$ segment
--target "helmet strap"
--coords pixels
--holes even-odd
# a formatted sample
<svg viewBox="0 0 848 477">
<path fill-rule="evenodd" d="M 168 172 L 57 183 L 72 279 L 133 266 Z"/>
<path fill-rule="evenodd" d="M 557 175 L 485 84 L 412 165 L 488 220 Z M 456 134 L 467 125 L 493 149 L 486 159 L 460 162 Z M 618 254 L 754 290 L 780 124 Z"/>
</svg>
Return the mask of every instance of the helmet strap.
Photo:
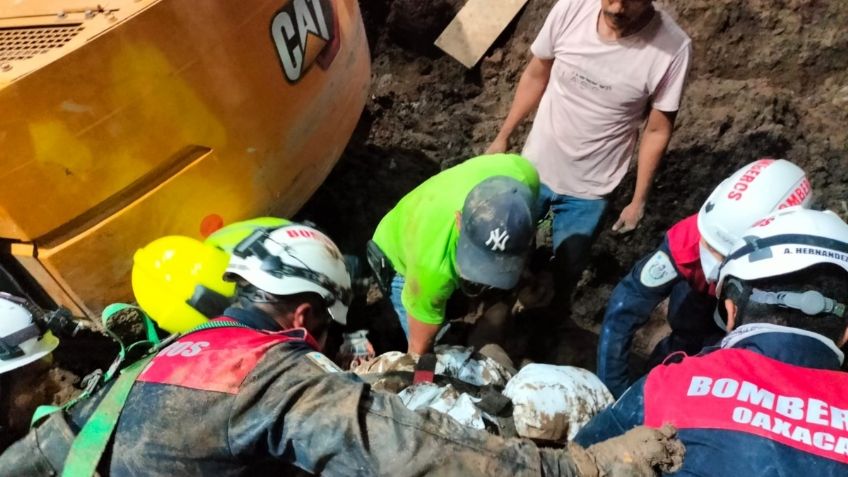
<svg viewBox="0 0 848 477">
<path fill-rule="evenodd" d="M 757 289 L 752 289 L 750 300 L 756 303 L 800 310 L 805 314 L 811 316 L 822 314 L 831 314 L 841 318 L 845 316 L 846 309 L 846 305 L 835 300 L 824 296 L 818 291 L 811 290 L 803 292 L 793 292 L 787 291 L 769 292 Z"/>
<path fill-rule="evenodd" d="M 24 352 L 19 346 L 15 345 L 11 345 L 6 342 L 3 338 L 0 338 L 0 360 L 7 360 L 17 358 L 23 356 Z"/>
<path fill-rule="evenodd" d="M 202 285 L 198 284 L 195 288 L 193 295 L 186 303 L 193 308 L 208 318 L 213 318 L 218 316 L 230 305 L 230 299 L 224 295 Z"/>
<path fill-rule="evenodd" d="M 737 317 L 743 316 L 747 307 L 750 302 L 771 306 L 798 310 L 809 316 L 824 314 L 831 314 L 841 318 L 845 316 L 848 309 L 846 305 L 828 297 L 823 296 L 820 292 L 812 290 L 801 292 L 782 291 L 772 292 L 756 289 L 745 284 L 735 277 L 729 277 L 720 298 L 719 313 L 725 324 L 727 319 L 726 312 L 720 304 L 726 298 L 732 299 L 737 307 Z"/>
<path fill-rule="evenodd" d="M 39 329 L 34 323 L 9 335 L 0 338 L 0 360 L 6 360 L 21 357 L 24 353 L 19 345 L 31 339 L 40 337 L 41 333 Z"/>
</svg>

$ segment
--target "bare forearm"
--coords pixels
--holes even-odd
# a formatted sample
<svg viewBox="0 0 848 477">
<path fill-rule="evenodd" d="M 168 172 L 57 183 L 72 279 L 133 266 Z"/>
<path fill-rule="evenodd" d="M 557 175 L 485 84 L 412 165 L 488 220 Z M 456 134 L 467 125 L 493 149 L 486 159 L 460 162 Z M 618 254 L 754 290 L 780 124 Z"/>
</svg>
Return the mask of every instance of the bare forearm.
<svg viewBox="0 0 848 477">
<path fill-rule="evenodd" d="M 517 126 L 537 107 L 547 86 L 553 60 L 542 60 L 534 57 L 522 74 L 509 112 L 498 134 L 498 139 L 508 139 Z"/>
<path fill-rule="evenodd" d="M 644 204 L 647 200 L 648 195 L 655 176 L 663 155 L 670 139 L 670 134 L 665 136 L 655 133 L 650 134 L 646 134 L 642 141 L 639 149 L 637 173 L 636 183 L 632 202 Z"/>
<path fill-rule="evenodd" d="M 671 138 L 676 112 L 663 112 L 656 110 L 651 110 L 638 151 L 637 178 L 632 203 L 645 205 L 657 170 Z"/>
<path fill-rule="evenodd" d="M 416 319 L 409 314 L 407 318 L 409 327 L 408 348 L 409 353 L 423 354 L 429 352 L 432 348 L 435 337 L 440 329 L 440 325 L 424 323 Z"/>
</svg>

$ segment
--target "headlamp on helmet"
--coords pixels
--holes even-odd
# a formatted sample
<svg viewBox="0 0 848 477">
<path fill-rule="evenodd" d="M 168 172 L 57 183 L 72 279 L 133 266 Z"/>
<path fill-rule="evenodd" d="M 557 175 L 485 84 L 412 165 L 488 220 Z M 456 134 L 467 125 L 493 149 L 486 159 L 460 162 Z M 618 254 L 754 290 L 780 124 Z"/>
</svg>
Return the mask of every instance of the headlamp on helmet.
<svg viewBox="0 0 848 477">
<path fill-rule="evenodd" d="M 350 277 L 341 254 L 335 244 L 322 233 L 313 228 L 299 224 L 291 224 L 275 229 L 257 229 L 234 247 L 225 278 L 229 280 L 239 277 L 265 294 L 276 295 L 290 295 L 306 292 L 316 293 L 322 297 L 333 319 L 345 325 L 347 310 L 352 300 Z"/>
</svg>

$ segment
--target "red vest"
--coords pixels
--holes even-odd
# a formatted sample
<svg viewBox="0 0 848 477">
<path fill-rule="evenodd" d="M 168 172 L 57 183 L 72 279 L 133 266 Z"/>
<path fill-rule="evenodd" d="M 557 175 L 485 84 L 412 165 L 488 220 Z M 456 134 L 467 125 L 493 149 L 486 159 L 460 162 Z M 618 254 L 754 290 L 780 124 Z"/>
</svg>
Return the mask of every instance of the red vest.
<svg viewBox="0 0 848 477">
<path fill-rule="evenodd" d="M 317 350 L 317 345 L 312 337 L 303 329 L 298 328 L 274 333 L 238 327 L 226 327 L 206 330 L 192 333 L 178 340 L 160 351 L 138 378 L 137 381 L 175 385 L 200 390 L 236 394 L 245 378 L 270 348 L 281 343 L 292 342 L 303 343 Z"/>
<path fill-rule="evenodd" d="M 697 214 L 693 214 L 672 226 L 667 232 L 667 239 L 670 252 L 679 272 L 695 291 L 704 294 L 715 296 L 715 284 L 708 284 L 704 275 L 700 260 L 699 244 L 701 236 L 697 226 Z"/>
<path fill-rule="evenodd" d="M 747 350 L 735 349 L 722 349 L 703 356 L 685 358 L 681 363 L 658 367 L 649 373 L 644 387 L 645 405 L 645 425 L 657 428 L 664 423 L 672 423 L 680 429 L 717 429 L 748 433 L 781 443 L 796 449 L 848 465 L 848 373 L 814 369 L 790 365 Z"/>
</svg>

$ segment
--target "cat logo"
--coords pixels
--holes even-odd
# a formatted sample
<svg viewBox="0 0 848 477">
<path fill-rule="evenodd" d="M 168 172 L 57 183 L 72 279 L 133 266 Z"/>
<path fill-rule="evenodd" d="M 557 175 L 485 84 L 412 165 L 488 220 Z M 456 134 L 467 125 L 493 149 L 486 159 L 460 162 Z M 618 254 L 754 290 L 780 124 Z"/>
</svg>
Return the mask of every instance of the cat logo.
<svg viewBox="0 0 848 477">
<path fill-rule="evenodd" d="M 271 23 L 271 33 L 286 79 L 291 83 L 296 83 L 315 61 L 324 69 L 328 68 L 338 49 L 338 27 L 330 0 L 292 0 L 276 13 Z"/>
</svg>

